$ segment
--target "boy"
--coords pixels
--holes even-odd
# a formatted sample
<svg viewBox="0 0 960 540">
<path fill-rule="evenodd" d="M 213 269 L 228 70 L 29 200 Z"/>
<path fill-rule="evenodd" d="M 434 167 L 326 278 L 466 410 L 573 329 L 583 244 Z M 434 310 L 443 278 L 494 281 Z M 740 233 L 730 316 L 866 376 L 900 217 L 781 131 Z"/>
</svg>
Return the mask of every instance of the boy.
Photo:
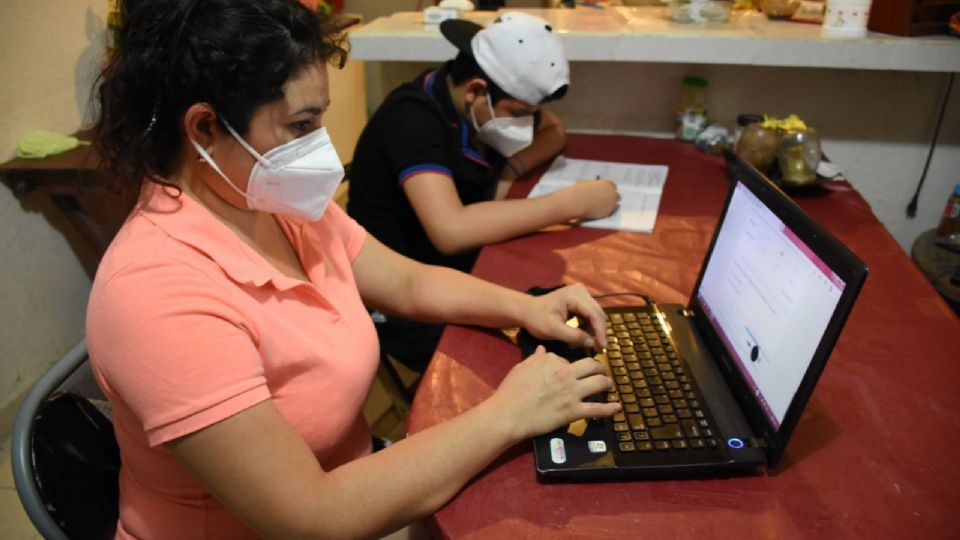
<svg viewBox="0 0 960 540">
<path fill-rule="evenodd" d="M 383 243 L 406 256 L 428 264 L 438 264 L 470 272 L 480 247 L 533 232 L 550 225 L 606 216 L 614 210 L 619 199 L 614 183 L 605 180 L 584 182 L 546 196 L 530 199 L 504 200 L 511 181 L 560 154 L 566 136 L 560 119 L 539 105 L 563 97 L 569 85 L 569 68 L 558 36 L 543 19 L 521 13 L 504 13 L 487 28 L 465 20 L 447 20 L 439 26 L 443 36 L 460 50 L 456 58 L 395 89 L 373 115 L 358 141 L 350 176 L 348 213 Z M 383 349 L 418 372 L 424 370 L 443 328 L 389 317 L 377 325 Z"/>
</svg>

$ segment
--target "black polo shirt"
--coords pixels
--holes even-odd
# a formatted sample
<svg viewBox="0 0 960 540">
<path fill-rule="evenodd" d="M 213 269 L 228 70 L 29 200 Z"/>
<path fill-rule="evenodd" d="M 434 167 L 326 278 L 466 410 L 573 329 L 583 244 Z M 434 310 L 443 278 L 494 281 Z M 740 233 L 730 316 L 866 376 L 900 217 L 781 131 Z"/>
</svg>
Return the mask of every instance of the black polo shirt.
<svg viewBox="0 0 960 540">
<path fill-rule="evenodd" d="M 491 149 L 485 149 L 483 153 L 471 145 L 473 129 L 470 120 L 462 117 L 452 103 L 446 80 L 451 61 L 436 70 L 429 70 L 391 92 L 370 119 L 358 140 L 350 171 L 348 213 L 385 245 L 406 256 L 428 264 L 437 264 L 468 271 L 472 268 L 478 249 L 451 256 L 444 256 L 433 246 L 402 189 L 402 184 L 407 178 L 422 172 L 435 172 L 452 178 L 463 205 L 491 199 L 506 159 Z"/>
</svg>

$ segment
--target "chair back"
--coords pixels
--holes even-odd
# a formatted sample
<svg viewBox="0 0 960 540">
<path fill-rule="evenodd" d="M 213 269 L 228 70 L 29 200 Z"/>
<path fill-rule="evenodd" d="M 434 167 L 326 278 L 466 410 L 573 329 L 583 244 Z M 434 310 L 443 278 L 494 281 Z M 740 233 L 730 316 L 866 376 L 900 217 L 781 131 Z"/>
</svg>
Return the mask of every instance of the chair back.
<svg viewBox="0 0 960 540">
<path fill-rule="evenodd" d="M 114 538 L 119 506 L 119 452 L 110 420 L 89 399 L 103 398 L 91 377 L 85 339 L 48 370 L 29 392 L 18 412 L 12 435 L 12 466 L 16 489 L 27 514 L 40 533 L 47 539 L 99 539 Z"/>
</svg>

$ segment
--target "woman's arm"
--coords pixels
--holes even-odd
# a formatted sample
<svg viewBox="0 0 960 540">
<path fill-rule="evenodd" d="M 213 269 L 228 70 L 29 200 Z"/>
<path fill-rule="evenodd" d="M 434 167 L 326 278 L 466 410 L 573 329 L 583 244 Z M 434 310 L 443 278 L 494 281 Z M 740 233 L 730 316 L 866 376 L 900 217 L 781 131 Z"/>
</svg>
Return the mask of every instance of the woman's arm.
<svg viewBox="0 0 960 540">
<path fill-rule="evenodd" d="M 612 383 L 599 364 L 590 358 L 571 363 L 541 349 L 512 368 L 492 397 L 460 415 L 416 434 L 373 455 L 350 462 L 330 471 L 323 470 L 305 442 L 268 399 L 220 422 L 165 444 L 166 448 L 232 512 L 265 538 L 350 538 L 379 536 L 437 510 L 461 489 L 465 483 L 513 444 L 580 418 L 611 415 L 620 409 L 617 403 L 582 402 L 585 397 L 608 389 Z M 501 287 L 450 269 L 423 265 L 396 254 L 368 235 L 352 266 L 363 298 L 378 307 L 413 316 L 495 326 L 526 325 L 537 335 L 581 342 L 603 339 L 603 312 L 582 285 L 568 287 L 537 298 Z M 593 337 L 563 324 L 571 311 L 587 316 L 599 334 Z"/>
<path fill-rule="evenodd" d="M 580 418 L 610 415 L 619 410 L 619 404 L 583 402 L 584 397 L 608 389 L 613 382 L 603 374 L 599 363 L 587 358 L 571 364 L 541 349 L 511 370 L 493 396 L 463 414 L 403 440 L 375 454 L 353 461 L 331 471 L 323 471 L 304 441 L 269 399 L 218 423 L 165 445 L 227 508 L 265 538 L 348 538 L 377 537 L 438 509 L 497 456 L 517 442 Z"/>
<path fill-rule="evenodd" d="M 523 326 L 537 337 L 562 340 L 572 344 L 603 347 L 606 343 L 605 314 L 583 285 L 572 285 L 542 296 L 533 296 L 502 287 L 449 268 L 421 264 L 396 253 L 368 234 L 361 252 L 352 264 L 357 284 L 366 305 L 398 316 L 429 322 L 449 322 L 499 328 Z M 594 330 L 593 336 L 565 324 L 573 313 L 585 316 Z"/>
</svg>

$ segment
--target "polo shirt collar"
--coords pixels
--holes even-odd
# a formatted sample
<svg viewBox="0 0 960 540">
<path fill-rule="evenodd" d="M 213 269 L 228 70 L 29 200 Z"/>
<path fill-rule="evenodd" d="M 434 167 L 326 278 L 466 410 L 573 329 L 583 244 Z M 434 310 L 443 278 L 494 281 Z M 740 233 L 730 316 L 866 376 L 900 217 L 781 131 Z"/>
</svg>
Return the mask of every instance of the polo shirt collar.
<svg viewBox="0 0 960 540">
<path fill-rule="evenodd" d="M 239 284 L 247 284 L 259 287 L 271 284 L 280 291 L 309 283 L 283 275 L 259 253 L 247 244 L 209 210 L 191 197 L 172 188 L 145 182 L 135 211 L 162 230 L 172 238 L 199 251 L 219 266 L 231 280 Z M 289 239 L 298 256 L 303 259 L 302 241 L 303 223 L 287 219 L 281 216 L 274 216 Z M 313 280 L 317 278 L 317 272 L 323 272 L 323 264 L 311 272 L 309 261 L 302 261 L 303 266 Z"/>
<path fill-rule="evenodd" d="M 422 89 L 437 102 L 444 116 L 451 125 L 456 125 L 462 118 L 462 117 L 453 103 L 448 86 L 446 82 L 452 62 L 448 61 L 437 69 L 426 73 L 422 82 Z"/>
</svg>

